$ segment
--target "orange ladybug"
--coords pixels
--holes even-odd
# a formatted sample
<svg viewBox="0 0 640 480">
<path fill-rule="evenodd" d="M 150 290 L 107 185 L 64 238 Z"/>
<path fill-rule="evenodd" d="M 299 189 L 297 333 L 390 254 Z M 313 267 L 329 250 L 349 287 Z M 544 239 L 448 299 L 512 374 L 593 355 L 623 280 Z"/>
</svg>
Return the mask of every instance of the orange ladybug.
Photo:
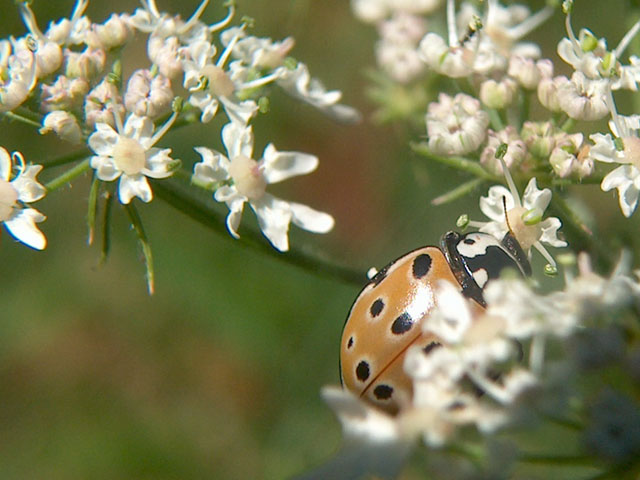
<svg viewBox="0 0 640 480">
<path fill-rule="evenodd" d="M 510 232 L 500 241 L 490 234 L 477 232 L 462 235 L 455 232 L 448 232 L 443 236 L 440 247 L 428 246 L 417 249 L 392 262 L 374 275 L 358 296 L 351 308 L 343 330 L 340 353 L 341 380 L 344 387 L 373 404 L 393 414 L 412 402 L 412 382 L 403 369 L 404 358 L 409 346 L 420 346 L 427 354 L 442 344 L 434 334 L 423 333 L 422 322 L 429 322 L 429 316 L 436 303 L 435 289 L 439 281 L 446 281 L 460 287 L 462 293 L 473 300 L 475 313 L 479 315 L 485 306 L 482 292 L 488 281 L 499 277 L 504 268 L 512 268 L 526 276 L 531 275 L 531 268 L 526 255 L 515 238 Z"/>
</svg>

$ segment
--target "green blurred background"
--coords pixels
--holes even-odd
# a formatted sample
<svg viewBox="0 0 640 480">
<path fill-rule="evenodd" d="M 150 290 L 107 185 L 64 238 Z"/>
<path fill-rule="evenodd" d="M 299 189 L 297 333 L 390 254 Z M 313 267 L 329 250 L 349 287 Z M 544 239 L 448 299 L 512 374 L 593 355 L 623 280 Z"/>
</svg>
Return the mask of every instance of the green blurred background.
<svg viewBox="0 0 640 480">
<path fill-rule="evenodd" d="M 153 248 L 156 272 L 156 294 L 151 298 L 146 291 L 140 252 L 122 209 L 114 208 L 112 252 L 106 265 L 99 267 L 100 246 L 87 247 L 85 220 L 89 181 L 85 176 L 35 205 L 50 218 L 41 226 L 50 243 L 45 252 L 33 252 L 3 233 L 0 243 L 1 286 L 0 335 L 0 479 L 116 479 L 285 478 L 316 465 L 337 449 L 341 428 L 319 396 L 320 386 L 338 383 L 338 347 L 343 321 L 359 286 L 296 268 L 277 258 L 243 248 L 237 241 L 202 227 L 158 199 L 139 208 Z M 407 142 L 425 132 L 411 132 L 401 125 L 378 127 L 371 120 L 372 108 L 366 97 L 367 80 L 364 71 L 373 65 L 374 30 L 353 19 L 347 0 L 239 0 L 239 14 L 256 18 L 255 34 L 280 39 L 291 34 L 297 40 L 292 55 L 308 64 L 312 73 L 330 87 L 344 91 L 344 102 L 362 110 L 365 121 L 355 126 L 337 124 L 312 109 L 275 92 L 270 113 L 254 122 L 257 153 L 270 141 L 280 149 L 310 152 L 321 158 L 318 172 L 277 186 L 274 193 L 334 214 L 337 226 L 331 234 L 318 236 L 292 228 L 291 242 L 364 272 L 417 246 L 437 242 L 442 232 L 453 228 L 460 212 L 481 219 L 475 197 L 438 209 L 428 202 L 467 178 L 438 167 L 428 168 L 410 153 Z M 20 150 L 29 162 L 45 161 L 67 150 L 51 137 L 38 137 L 30 127 L 2 122 L 0 144 L 11 151 Z M 189 166 L 199 158 L 191 148 L 199 144 L 217 149 L 219 122 L 174 132 L 161 141 Z M 38 1 L 33 6 L 41 26 L 72 11 L 72 0 Z M 132 13 L 137 1 L 92 1 L 87 12 L 92 21 L 102 22 L 112 11 Z M 24 31 L 12 0 L 1 0 L 0 35 L 22 35 Z M 610 15 L 591 27 L 618 43 L 623 2 L 610 2 Z M 198 4 L 198 0 L 157 1 L 159 8 L 188 17 Z M 621 219 L 614 196 L 597 196 L 616 219 L 598 218 L 603 228 L 617 229 Z M 558 14 L 535 38 L 561 38 L 562 17 Z M 210 23 L 222 17 L 223 9 L 213 1 L 203 18 Z M 594 17 L 587 10 L 600 2 L 579 2 L 587 9 L 576 14 L 577 23 Z M 247 209 L 243 222 L 255 226 L 252 213 Z"/>
</svg>

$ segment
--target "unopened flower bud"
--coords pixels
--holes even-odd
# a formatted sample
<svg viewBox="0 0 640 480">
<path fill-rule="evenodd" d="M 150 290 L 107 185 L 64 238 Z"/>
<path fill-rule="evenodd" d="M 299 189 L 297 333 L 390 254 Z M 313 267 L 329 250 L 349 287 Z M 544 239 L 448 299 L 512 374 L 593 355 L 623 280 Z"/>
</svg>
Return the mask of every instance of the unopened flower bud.
<svg viewBox="0 0 640 480">
<path fill-rule="evenodd" d="M 69 78 L 60 74 L 53 85 L 42 85 L 41 108 L 43 111 L 50 112 L 57 110 L 70 110 L 80 106 L 84 100 L 84 98 L 89 90 L 89 83 L 83 78 Z"/>
<path fill-rule="evenodd" d="M 104 50 L 87 47 L 82 53 L 73 52 L 69 49 L 65 49 L 66 68 L 65 72 L 66 76 L 83 78 L 89 80 L 93 79 L 103 72 L 105 66 L 106 56 Z"/>
<path fill-rule="evenodd" d="M 156 117 L 165 112 L 170 108 L 173 97 L 170 80 L 162 74 L 153 75 L 149 70 L 138 70 L 130 77 L 124 99 L 125 106 L 127 110 L 139 116 L 143 116 Z"/>
<path fill-rule="evenodd" d="M 53 131 L 60 138 L 73 144 L 79 144 L 82 139 L 82 133 L 75 116 L 65 111 L 59 110 L 48 113 L 43 120 L 43 126 L 39 131 L 42 135 Z"/>
<path fill-rule="evenodd" d="M 84 107 L 86 123 L 92 128 L 98 123 L 107 123 L 115 128 L 114 114 L 119 115 L 123 115 L 125 111 L 124 105 L 122 105 L 122 99 L 115 85 L 106 81 L 102 81 L 86 96 Z"/>
<path fill-rule="evenodd" d="M 112 14 L 104 24 L 100 25 L 95 25 L 93 29 L 99 40 L 105 49 L 108 50 L 119 47 L 126 43 L 132 37 L 132 29 L 128 22 L 126 22 L 122 15 Z"/>
<path fill-rule="evenodd" d="M 517 85 L 514 81 L 508 78 L 506 78 L 499 82 L 492 79 L 490 79 L 483 82 L 480 88 L 480 98 L 483 104 L 492 109 L 502 109 L 511 104 L 513 100 Z"/>
</svg>

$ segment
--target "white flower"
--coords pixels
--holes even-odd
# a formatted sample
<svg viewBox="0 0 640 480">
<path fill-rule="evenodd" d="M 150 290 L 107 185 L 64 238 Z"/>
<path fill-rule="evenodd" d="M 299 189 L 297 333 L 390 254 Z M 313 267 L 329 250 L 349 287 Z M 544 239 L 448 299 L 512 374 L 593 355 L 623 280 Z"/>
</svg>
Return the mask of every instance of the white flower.
<svg viewBox="0 0 640 480">
<path fill-rule="evenodd" d="M 84 106 L 85 122 L 89 127 L 93 127 L 98 123 L 105 123 L 113 127 L 116 125 L 115 119 L 124 116 L 125 110 L 118 88 L 106 79 L 101 82 L 89 92 L 85 99 Z"/>
<path fill-rule="evenodd" d="M 234 121 L 246 125 L 257 111 L 257 104 L 252 100 L 239 101 L 236 96 L 236 92 L 245 89 L 259 86 L 274 80 L 274 76 L 263 78 L 258 81 L 246 82 L 238 78 L 243 74 L 237 71 L 233 73 L 225 71 L 225 64 L 231 53 L 234 41 L 228 46 L 215 63 L 216 47 L 208 41 L 196 41 L 180 50 L 183 56 L 184 78 L 184 87 L 190 92 L 189 103 L 201 110 L 201 122 L 205 123 L 211 120 L 217 112 L 219 104 L 222 103 L 229 118 Z M 240 61 L 233 66 L 241 68 Z"/>
<path fill-rule="evenodd" d="M 360 118 L 360 114 L 354 108 L 338 103 L 341 100 L 342 94 L 339 90 L 333 90 L 327 91 L 323 84 L 317 78 L 312 78 L 306 65 L 300 62 L 293 70 L 286 67 L 280 67 L 277 71 L 279 75 L 276 82 L 285 92 L 309 104 L 323 112 L 341 121 L 348 122 L 357 122 Z"/>
<path fill-rule="evenodd" d="M 423 73 L 425 69 L 425 65 L 420 58 L 416 48 L 408 44 L 394 43 L 382 40 L 377 43 L 375 51 L 378 64 L 393 79 L 401 83 L 407 83 L 413 80 Z"/>
<path fill-rule="evenodd" d="M 441 92 L 438 103 L 433 102 L 429 105 L 426 120 L 429 147 L 435 154 L 450 155 L 460 155 L 475 151 L 486 138 L 489 121 L 488 114 L 482 110 L 478 100 L 465 94 L 458 94 L 453 98 Z"/>
<path fill-rule="evenodd" d="M 154 126 L 150 118 L 130 114 L 122 127 L 120 116 L 116 117 L 117 131 L 109 124 L 101 123 L 96 123 L 96 130 L 88 139 L 89 145 L 96 155 L 91 157 L 90 166 L 96 170 L 96 174 L 99 179 L 105 181 L 113 181 L 119 178 L 118 192 L 120 203 L 129 204 L 133 197 L 137 197 L 146 202 L 151 201 L 153 196 L 151 189 L 146 177 L 157 178 L 165 178 L 172 175 L 176 162 L 169 155 L 171 149 L 160 149 L 153 146 L 167 130 L 176 118 L 175 112 L 161 129 L 154 134 Z"/>
<path fill-rule="evenodd" d="M 39 165 L 26 166 L 21 154 L 16 152 L 12 155 L 19 162 L 17 175 L 13 175 L 14 166 L 11 157 L 5 148 L 0 147 L 0 219 L 12 236 L 29 247 L 42 251 L 46 246 L 46 238 L 35 224 L 43 221 L 47 218 L 37 210 L 25 205 L 39 200 L 45 196 L 45 189 L 35 178 L 43 167 Z"/>
<path fill-rule="evenodd" d="M 533 59 L 516 55 L 512 55 L 509 61 L 508 74 L 519 82 L 522 87 L 529 90 L 533 90 L 537 88 L 540 81 L 546 76 L 550 76 L 549 72 L 553 70 L 552 62 L 546 59 L 535 61 Z"/>
<path fill-rule="evenodd" d="M 203 160 L 195 165 L 193 179 L 199 182 L 217 188 L 214 196 L 217 201 L 226 203 L 230 211 L 227 217 L 227 227 L 231 235 L 238 239 L 237 232 L 245 203 L 248 202 L 256 214 L 261 230 L 275 248 L 281 251 L 289 250 L 288 229 L 291 222 L 308 231 L 319 233 L 327 233 L 333 227 L 334 221 L 330 215 L 312 209 L 304 205 L 279 199 L 266 192 L 266 185 L 279 182 L 291 177 L 309 173 L 316 169 L 319 160 L 314 156 L 297 152 L 278 152 L 272 144 L 267 145 L 261 159 L 257 161 L 253 159 L 253 135 L 251 126 L 243 126 L 231 121 L 222 130 L 222 137 L 228 156 L 204 147 L 195 147 Z"/>
<path fill-rule="evenodd" d="M 487 223 L 471 222 L 472 226 L 479 227 L 480 231 L 489 233 L 501 240 L 510 229 L 525 252 L 529 252 L 531 247 L 535 247 L 547 260 L 554 267 L 556 263 L 541 243 L 545 243 L 555 247 L 566 247 L 567 243 L 557 238 L 557 232 L 561 225 L 560 219 L 553 217 L 549 217 L 543 220 L 543 214 L 551 200 L 552 192 L 546 188 L 542 190 L 538 190 L 535 176 L 530 180 L 526 188 L 522 199 L 520 199 L 507 170 L 505 174 L 510 185 L 510 189 L 500 186 L 494 186 L 490 188 L 487 196 L 480 199 L 480 210 L 493 221 Z M 507 216 L 505 219 L 505 203 Z"/>
<path fill-rule="evenodd" d="M 11 43 L 5 39 L 0 42 L 0 112 L 10 111 L 22 104 L 26 99 L 36 84 L 36 61 L 33 52 L 28 49 L 20 49 L 14 50 Z"/>
<path fill-rule="evenodd" d="M 630 117 L 615 115 L 613 119 L 609 124 L 615 139 L 609 134 L 596 133 L 589 137 L 594 143 L 588 155 L 595 160 L 607 163 L 616 163 L 621 164 L 605 176 L 601 184 L 602 191 L 609 191 L 615 188 L 618 192 L 620 208 L 626 217 L 630 217 L 636 209 L 640 192 L 640 143 L 639 132 L 640 116 L 635 115 Z"/>
<path fill-rule="evenodd" d="M 569 81 L 561 81 L 558 87 L 557 94 L 558 101 L 560 108 L 572 118 L 579 120 L 593 121 L 601 119 L 610 113 L 610 109 L 607 100 L 611 88 L 609 80 L 603 79 L 594 80 L 587 78 L 581 71 L 575 71 Z"/>
</svg>

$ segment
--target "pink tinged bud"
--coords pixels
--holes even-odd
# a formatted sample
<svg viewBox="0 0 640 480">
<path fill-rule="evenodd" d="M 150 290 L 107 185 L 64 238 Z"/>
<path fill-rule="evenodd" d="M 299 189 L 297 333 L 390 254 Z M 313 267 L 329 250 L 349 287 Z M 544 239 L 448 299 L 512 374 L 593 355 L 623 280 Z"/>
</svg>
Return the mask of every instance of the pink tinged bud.
<svg viewBox="0 0 640 480">
<path fill-rule="evenodd" d="M 82 139 L 82 133 L 75 116 L 66 111 L 54 111 L 47 114 L 43 120 L 43 127 L 38 131 L 43 135 L 52 131 L 62 139 L 73 144 L 79 144 Z"/>
<path fill-rule="evenodd" d="M 610 86 L 608 80 L 592 80 L 588 79 L 580 72 L 574 72 L 570 81 L 562 84 L 558 90 L 558 97 L 560 106 L 563 111 L 572 118 L 578 120 L 593 121 L 601 119 L 610 114 L 610 111 L 606 100 Z"/>
<path fill-rule="evenodd" d="M 234 182 L 236 189 L 240 194 L 245 196 L 250 200 L 258 200 L 263 196 L 266 190 L 267 183 L 258 162 L 243 155 L 238 155 L 232 159 L 228 171 Z"/>
<path fill-rule="evenodd" d="M 71 79 L 61 74 L 52 85 L 42 85 L 41 102 L 41 109 L 46 112 L 58 110 L 71 110 L 81 106 L 89 89 L 89 82 L 83 78 L 75 78 Z"/>
<path fill-rule="evenodd" d="M 0 221 L 5 221 L 9 219 L 12 215 L 16 203 L 18 199 L 18 193 L 16 189 L 12 186 L 10 182 L 0 179 Z"/>
<path fill-rule="evenodd" d="M 168 37 L 162 37 L 158 35 L 152 35 L 149 37 L 147 49 L 149 57 L 158 67 L 160 72 L 167 77 L 172 78 L 182 72 L 182 64 L 179 53 L 179 43 L 178 38 L 174 36 Z"/>
<path fill-rule="evenodd" d="M 59 69 L 62 64 L 63 58 L 62 50 L 59 45 L 53 42 L 40 43 L 36 52 L 37 78 L 43 78 Z"/>
<path fill-rule="evenodd" d="M 112 14 L 104 24 L 100 25 L 94 25 L 93 29 L 98 39 L 106 50 L 114 49 L 123 45 L 132 37 L 132 30 L 128 22 L 125 21 L 121 15 Z"/>
<path fill-rule="evenodd" d="M 556 144 L 555 132 L 551 122 L 525 122 L 521 132 L 521 138 L 524 140 L 529 152 L 536 157 L 545 159 L 548 158 Z"/>
<path fill-rule="evenodd" d="M 480 98 L 483 104 L 492 109 L 502 109 L 508 106 L 512 103 L 515 93 L 517 85 L 513 80 L 506 78 L 499 82 L 491 79 L 482 83 L 480 90 Z"/>
<path fill-rule="evenodd" d="M 66 68 L 65 72 L 66 76 L 74 78 L 77 77 L 89 80 L 94 79 L 103 72 L 106 60 L 106 55 L 104 50 L 87 47 L 84 51 L 80 53 L 65 49 Z"/>
<path fill-rule="evenodd" d="M 127 110 L 139 116 L 146 116 L 154 118 L 168 111 L 171 106 L 173 98 L 173 94 L 170 80 L 162 74 L 153 75 L 149 70 L 138 70 L 130 77 L 124 98 L 125 106 Z"/>
<path fill-rule="evenodd" d="M 511 56 L 509 63 L 508 74 L 517 80 L 523 88 L 530 90 L 536 89 L 538 84 L 543 76 L 542 69 L 547 73 L 549 66 L 545 64 L 550 61 L 542 60 L 538 62 L 532 59 L 519 56 Z M 540 63 L 544 66 L 539 66 Z"/>
<path fill-rule="evenodd" d="M 554 78 L 543 78 L 538 85 L 537 93 L 539 101 L 544 107 L 553 112 L 557 112 L 561 111 L 560 102 L 559 103 L 558 93 L 560 86 L 569 81 L 565 76 L 559 76 Z"/>
<path fill-rule="evenodd" d="M 112 84 L 104 80 L 93 89 L 86 97 L 84 107 L 85 121 L 89 127 L 93 128 L 96 123 L 106 123 L 115 128 L 115 124 L 114 115 L 123 116 L 125 111 L 121 98 L 116 87 Z"/>
<path fill-rule="evenodd" d="M 503 175 L 502 165 L 496 155 L 497 150 L 504 144 L 508 146 L 502 158 L 508 168 L 518 165 L 524 161 L 527 155 L 527 148 L 524 142 L 519 136 L 516 130 L 513 126 L 508 126 L 499 132 L 489 131 L 487 141 L 487 145 L 481 154 L 480 161 L 490 172 L 496 175 Z"/>
</svg>

